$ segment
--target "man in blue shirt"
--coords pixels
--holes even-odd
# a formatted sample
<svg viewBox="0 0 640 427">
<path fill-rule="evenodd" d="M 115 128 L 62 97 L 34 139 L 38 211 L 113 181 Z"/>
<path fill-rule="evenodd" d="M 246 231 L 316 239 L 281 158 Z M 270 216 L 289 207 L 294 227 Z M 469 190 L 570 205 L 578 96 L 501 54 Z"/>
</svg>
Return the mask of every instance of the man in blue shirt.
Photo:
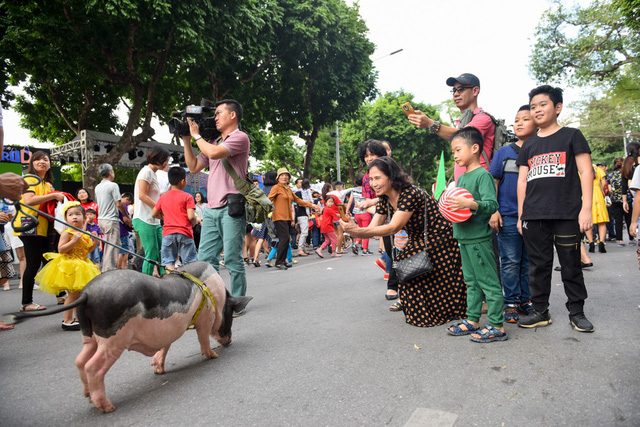
<svg viewBox="0 0 640 427">
<path fill-rule="evenodd" d="M 515 118 L 514 131 L 518 138 L 518 142 L 502 147 L 496 152 L 490 167 L 490 172 L 496 181 L 499 209 L 490 219 L 490 225 L 497 233 L 500 256 L 500 266 L 505 306 L 504 313 L 505 321 L 509 323 L 516 323 L 519 318 L 519 312 L 528 313 L 531 309 L 529 286 L 529 261 L 522 236 L 518 233 L 517 224 L 518 216 L 517 185 L 519 169 L 516 162 L 520 148 L 526 140 L 535 134 L 536 128 L 531 117 L 529 105 L 523 105 L 519 110 Z"/>
</svg>

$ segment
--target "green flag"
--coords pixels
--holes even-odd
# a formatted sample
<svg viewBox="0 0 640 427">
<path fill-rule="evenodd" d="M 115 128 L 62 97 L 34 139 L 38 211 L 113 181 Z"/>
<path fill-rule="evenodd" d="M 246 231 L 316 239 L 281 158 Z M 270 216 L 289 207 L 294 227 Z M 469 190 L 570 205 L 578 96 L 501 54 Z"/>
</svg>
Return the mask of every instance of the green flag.
<svg viewBox="0 0 640 427">
<path fill-rule="evenodd" d="M 446 186 L 445 168 L 444 151 L 441 152 L 441 157 L 439 165 L 434 194 L 436 201 L 438 200 L 442 192 L 445 190 Z"/>
</svg>

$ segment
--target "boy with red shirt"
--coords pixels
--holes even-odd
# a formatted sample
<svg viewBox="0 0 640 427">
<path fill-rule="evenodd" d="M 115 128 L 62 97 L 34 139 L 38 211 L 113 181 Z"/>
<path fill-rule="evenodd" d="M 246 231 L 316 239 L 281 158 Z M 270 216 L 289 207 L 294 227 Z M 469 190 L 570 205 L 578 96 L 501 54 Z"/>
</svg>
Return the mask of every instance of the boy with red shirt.
<svg viewBox="0 0 640 427">
<path fill-rule="evenodd" d="M 180 167 L 173 167 L 168 170 L 168 178 L 172 189 L 161 195 L 152 212 L 152 216 L 164 220 L 161 254 L 162 264 L 169 270 L 173 270 L 178 253 L 183 264 L 197 261 L 197 253 L 193 236 L 193 227 L 196 223 L 195 208 L 195 202 L 192 196 L 182 190 L 186 187 L 186 171 Z"/>
</svg>

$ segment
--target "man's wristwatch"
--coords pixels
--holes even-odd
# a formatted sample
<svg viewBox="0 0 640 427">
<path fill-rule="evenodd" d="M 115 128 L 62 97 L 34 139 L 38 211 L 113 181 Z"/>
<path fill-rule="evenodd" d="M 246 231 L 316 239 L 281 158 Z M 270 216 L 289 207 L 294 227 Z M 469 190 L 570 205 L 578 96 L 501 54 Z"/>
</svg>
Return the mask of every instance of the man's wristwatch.
<svg viewBox="0 0 640 427">
<path fill-rule="evenodd" d="M 434 134 L 436 134 L 439 130 L 441 126 L 441 123 L 438 121 L 434 121 L 430 127 L 429 126 L 429 131 Z"/>
<path fill-rule="evenodd" d="M 202 137 L 200 134 L 195 134 L 197 135 L 193 135 L 194 140 L 196 141 L 203 138 Z"/>
</svg>

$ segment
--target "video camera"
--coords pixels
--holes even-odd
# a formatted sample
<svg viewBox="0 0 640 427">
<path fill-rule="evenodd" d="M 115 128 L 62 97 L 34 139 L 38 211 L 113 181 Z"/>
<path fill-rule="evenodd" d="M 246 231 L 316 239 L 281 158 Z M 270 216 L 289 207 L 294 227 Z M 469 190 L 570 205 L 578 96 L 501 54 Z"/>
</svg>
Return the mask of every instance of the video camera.
<svg viewBox="0 0 640 427">
<path fill-rule="evenodd" d="M 185 136 L 190 135 L 190 130 L 186 119 L 189 118 L 199 125 L 199 132 L 203 139 L 209 141 L 217 138 L 220 134 L 216 127 L 215 118 L 205 115 L 215 110 L 214 103 L 211 101 L 203 98 L 199 106 L 193 105 L 187 105 L 183 111 L 175 111 L 171 114 L 173 118 L 167 123 L 170 132 L 177 136 Z"/>
</svg>

